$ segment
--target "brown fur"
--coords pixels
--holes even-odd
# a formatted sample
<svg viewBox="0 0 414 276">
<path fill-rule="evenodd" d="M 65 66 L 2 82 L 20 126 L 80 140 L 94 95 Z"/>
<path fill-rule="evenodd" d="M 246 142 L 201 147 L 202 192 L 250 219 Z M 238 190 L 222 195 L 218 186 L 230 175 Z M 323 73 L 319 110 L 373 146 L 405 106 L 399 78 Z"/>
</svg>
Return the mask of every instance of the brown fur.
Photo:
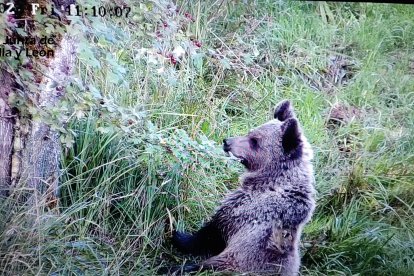
<svg viewBox="0 0 414 276">
<path fill-rule="evenodd" d="M 225 139 L 223 147 L 225 152 L 232 154 L 244 164 L 247 171 L 241 178 L 241 186 L 226 197 L 210 221 L 196 233 L 192 234 L 175 233 L 173 241 L 178 248 L 187 253 L 214 255 L 202 263 L 203 267 L 223 271 L 246 272 L 265 274 L 297 275 L 300 265 L 299 244 L 302 230 L 304 226 L 310 219 L 315 207 L 313 182 L 314 183 L 313 169 L 310 161 L 314 157 L 311 148 L 303 134 L 289 101 L 283 101 L 275 109 L 274 119 L 243 136 Z"/>
</svg>

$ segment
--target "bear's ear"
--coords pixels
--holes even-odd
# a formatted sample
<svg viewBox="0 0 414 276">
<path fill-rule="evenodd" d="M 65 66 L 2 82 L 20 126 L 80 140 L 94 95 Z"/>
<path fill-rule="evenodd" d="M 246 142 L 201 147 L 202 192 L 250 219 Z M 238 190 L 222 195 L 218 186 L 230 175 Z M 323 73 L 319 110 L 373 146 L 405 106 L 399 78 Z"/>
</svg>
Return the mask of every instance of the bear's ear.
<svg viewBox="0 0 414 276">
<path fill-rule="evenodd" d="M 300 146 L 302 142 L 301 137 L 301 133 L 299 127 L 298 122 L 296 118 L 288 118 L 282 125 L 282 145 L 284 152 L 284 153 L 289 154 L 295 153 L 300 154 L 300 150 L 301 148 Z"/>
<path fill-rule="evenodd" d="M 277 104 L 277 105 L 275 108 L 274 114 L 274 118 L 279 120 L 280 121 L 284 121 L 290 118 L 291 118 L 295 117 L 292 105 L 291 105 L 290 101 L 286 100 L 284 100 Z"/>
</svg>

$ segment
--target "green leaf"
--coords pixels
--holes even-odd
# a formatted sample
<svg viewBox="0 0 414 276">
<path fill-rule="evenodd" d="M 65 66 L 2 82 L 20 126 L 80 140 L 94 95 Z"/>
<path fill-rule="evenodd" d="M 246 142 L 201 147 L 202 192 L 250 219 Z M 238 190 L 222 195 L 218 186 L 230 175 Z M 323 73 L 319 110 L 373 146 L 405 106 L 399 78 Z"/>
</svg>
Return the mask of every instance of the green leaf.
<svg viewBox="0 0 414 276">
<path fill-rule="evenodd" d="M 26 37 L 28 34 L 21 28 L 16 28 L 16 32 L 21 36 Z"/>
<path fill-rule="evenodd" d="M 87 45 L 86 40 L 85 42 L 81 42 L 79 45 L 78 51 L 79 55 L 79 59 L 84 60 L 86 64 L 96 68 L 100 68 L 101 66 L 100 62 L 96 59 L 95 55 L 92 50 L 89 43 Z"/>
<path fill-rule="evenodd" d="M 111 71 L 108 71 L 107 76 L 107 80 L 112 83 L 114 84 L 118 84 L 121 80 L 121 76 L 120 76 L 117 74 Z"/>
<path fill-rule="evenodd" d="M 111 127 L 98 127 L 96 130 L 101 133 L 103 134 L 107 134 L 113 132 L 113 128 Z"/>
<path fill-rule="evenodd" d="M 200 53 L 197 53 L 192 56 L 192 58 L 193 64 L 197 71 L 200 72 L 202 71 L 203 61 L 204 54 Z"/>
<path fill-rule="evenodd" d="M 224 58 L 219 59 L 220 63 L 223 67 L 225 69 L 231 69 L 231 66 L 228 59 L 226 57 L 222 57 Z"/>
</svg>

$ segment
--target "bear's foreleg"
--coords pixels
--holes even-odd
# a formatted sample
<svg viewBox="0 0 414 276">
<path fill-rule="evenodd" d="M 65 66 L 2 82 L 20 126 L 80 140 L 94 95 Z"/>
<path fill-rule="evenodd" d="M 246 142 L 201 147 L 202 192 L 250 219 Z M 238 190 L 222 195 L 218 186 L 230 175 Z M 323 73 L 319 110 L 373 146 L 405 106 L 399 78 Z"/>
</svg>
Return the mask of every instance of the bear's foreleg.
<svg viewBox="0 0 414 276">
<path fill-rule="evenodd" d="M 217 255 L 225 249 L 226 244 L 224 239 L 220 230 L 217 226 L 214 220 L 212 220 L 204 225 L 201 229 L 196 232 L 192 234 L 175 231 L 173 234 L 172 241 L 177 248 L 184 253 L 187 253 L 195 255 Z"/>
</svg>

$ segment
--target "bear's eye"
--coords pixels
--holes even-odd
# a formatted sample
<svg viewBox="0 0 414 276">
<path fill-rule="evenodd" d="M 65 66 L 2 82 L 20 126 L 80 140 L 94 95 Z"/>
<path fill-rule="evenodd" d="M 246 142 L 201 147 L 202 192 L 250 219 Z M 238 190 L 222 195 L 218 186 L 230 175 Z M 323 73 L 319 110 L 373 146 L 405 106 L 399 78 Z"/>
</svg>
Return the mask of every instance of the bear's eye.
<svg viewBox="0 0 414 276">
<path fill-rule="evenodd" d="M 256 149 L 258 146 L 258 139 L 254 137 L 251 137 L 249 141 L 252 149 Z"/>
</svg>

